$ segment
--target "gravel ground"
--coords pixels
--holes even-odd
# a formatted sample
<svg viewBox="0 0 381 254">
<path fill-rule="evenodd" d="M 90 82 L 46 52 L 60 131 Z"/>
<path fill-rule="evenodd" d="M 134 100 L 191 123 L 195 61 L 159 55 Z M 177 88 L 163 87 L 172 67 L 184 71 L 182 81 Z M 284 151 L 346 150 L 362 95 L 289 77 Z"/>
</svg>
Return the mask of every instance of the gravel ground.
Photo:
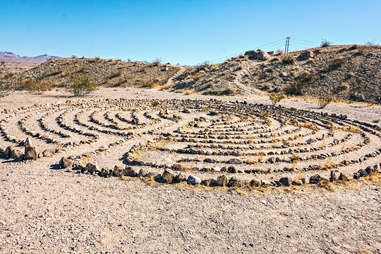
<svg viewBox="0 0 381 254">
<path fill-rule="evenodd" d="M 359 183 L 333 191 L 328 191 L 315 187 L 310 187 L 292 191 L 276 190 L 263 193 L 257 191 L 247 192 L 238 192 L 220 188 L 216 190 L 197 188 L 191 188 L 186 185 L 148 185 L 137 179 L 126 181 L 114 178 L 103 178 L 50 169 L 50 165 L 57 162 L 57 157 L 30 162 L 9 163 L 0 159 L 0 253 L 274 253 L 381 253 L 381 187 L 379 183 Z M 42 96 L 29 96 L 24 93 L 17 93 L 11 97 L 3 98 L 0 103 L 1 107 L 15 107 L 37 103 L 52 103 L 68 99 L 52 92 Z M 360 105 L 332 105 L 327 106 L 327 111 L 339 113 L 346 112 L 353 118 L 372 121 L 379 119 L 381 111 L 379 107 L 367 107 Z M 185 95 L 148 90 L 131 89 L 125 97 L 153 97 L 157 98 L 180 97 Z M 281 103 L 289 106 L 306 107 L 315 107 L 312 102 L 302 102 L 292 99 Z M 96 93 L 109 97 L 125 95 L 106 88 Z M 265 97 L 251 97 L 248 101 L 269 102 Z M 191 95 L 187 98 L 194 98 L 200 95 Z"/>
</svg>

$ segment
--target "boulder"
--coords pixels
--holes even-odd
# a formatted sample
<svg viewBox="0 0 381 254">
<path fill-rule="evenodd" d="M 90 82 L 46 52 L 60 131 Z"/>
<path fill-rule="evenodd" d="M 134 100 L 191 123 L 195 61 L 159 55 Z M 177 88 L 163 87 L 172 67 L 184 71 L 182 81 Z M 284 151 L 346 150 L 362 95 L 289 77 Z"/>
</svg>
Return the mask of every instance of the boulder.
<svg viewBox="0 0 381 254">
<path fill-rule="evenodd" d="M 210 179 L 206 179 L 201 181 L 201 185 L 207 186 L 207 187 L 211 186 L 212 180 Z"/>
<path fill-rule="evenodd" d="M 321 180 L 322 179 L 320 175 L 318 174 L 311 176 L 309 182 L 311 184 L 318 184 Z"/>
<path fill-rule="evenodd" d="M 194 184 L 192 185 L 199 184 L 201 183 L 201 179 L 195 176 L 191 175 L 190 174 L 187 180 L 188 184 Z"/>
<path fill-rule="evenodd" d="M 85 168 L 88 173 L 92 174 L 96 173 L 97 169 L 97 168 L 96 164 L 92 163 L 87 163 Z"/>
<path fill-rule="evenodd" d="M 59 162 L 60 167 L 63 168 L 67 168 L 73 165 L 73 160 L 66 157 L 62 157 Z"/>
<path fill-rule="evenodd" d="M 235 177 L 231 177 L 227 185 L 230 187 L 241 187 L 242 185 L 241 181 Z"/>
<path fill-rule="evenodd" d="M 270 55 L 266 52 L 259 49 L 255 51 L 255 50 L 246 51 L 244 55 L 248 57 L 248 59 L 252 60 L 256 60 L 265 61 L 269 59 L 270 57 Z"/>
<path fill-rule="evenodd" d="M 284 186 L 291 186 L 292 184 L 292 179 L 289 177 L 283 177 L 279 179 L 280 184 Z"/>
<path fill-rule="evenodd" d="M 174 183 L 178 183 L 183 182 L 187 180 L 186 176 L 182 173 L 180 173 L 176 175 L 173 181 Z"/>
<path fill-rule="evenodd" d="M 56 149 L 45 149 L 42 153 L 43 157 L 48 157 L 52 156 L 56 153 Z"/>
<path fill-rule="evenodd" d="M 24 157 L 25 160 L 36 160 L 38 158 L 38 154 L 35 147 L 31 146 L 25 146 Z"/>
<path fill-rule="evenodd" d="M 166 171 L 165 169 L 162 175 L 162 179 L 164 183 L 168 183 L 168 184 L 172 183 L 174 178 L 174 174 L 173 171 L 169 170 L 170 169 L 166 169 Z"/>
<path fill-rule="evenodd" d="M 343 173 L 340 173 L 339 180 L 344 181 L 349 181 L 349 177 Z"/>
<path fill-rule="evenodd" d="M 226 186 L 227 184 L 227 177 L 224 175 L 222 175 L 218 177 L 216 181 L 216 185 L 219 186 Z"/>
<path fill-rule="evenodd" d="M 250 182 L 250 186 L 253 187 L 260 187 L 261 186 L 261 182 L 255 179 L 252 179 Z"/>
<path fill-rule="evenodd" d="M 333 182 L 338 181 L 341 174 L 340 173 L 338 170 L 332 170 L 330 173 L 330 181 Z"/>
<path fill-rule="evenodd" d="M 114 168 L 113 172 L 113 176 L 118 177 L 120 177 L 122 175 L 123 169 L 122 167 L 115 165 Z"/>
<path fill-rule="evenodd" d="M 149 173 L 149 171 L 145 169 L 140 169 L 138 175 L 140 177 L 146 177 Z"/>
<path fill-rule="evenodd" d="M 138 172 L 134 169 L 131 167 L 127 167 L 123 170 L 122 175 L 123 176 L 136 177 L 138 174 Z"/>
</svg>

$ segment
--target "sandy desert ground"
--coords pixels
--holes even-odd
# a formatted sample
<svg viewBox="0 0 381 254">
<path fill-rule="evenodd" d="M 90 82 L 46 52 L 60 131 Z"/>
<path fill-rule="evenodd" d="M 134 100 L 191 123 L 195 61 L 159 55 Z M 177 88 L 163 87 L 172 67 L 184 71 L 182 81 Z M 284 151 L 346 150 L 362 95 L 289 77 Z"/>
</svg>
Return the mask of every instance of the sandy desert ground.
<svg viewBox="0 0 381 254">
<path fill-rule="evenodd" d="M 332 190 L 309 184 L 301 186 L 259 188 L 252 190 L 240 188 L 193 186 L 186 183 L 168 184 L 142 181 L 138 178 L 106 178 L 55 167 L 62 156 L 77 155 L 120 140 L 117 130 L 113 130 L 114 135 L 100 132 L 107 127 L 84 121 L 91 116 L 84 101 L 110 99 L 194 99 L 210 101 L 215 97 L 165 92 L 153 89 L 108 89 L 100 89 L 87 98 L 70 98 L 60 91 L 53 91 L 40 95 L 34 95 L 24 92 L 17 92 L 0 100 L 0 105 L 3 112 L 1 120 L 7 115 L 11 115 L 4 130 L 7 134 L 23 139 L 27 132 L 20 132 L 20 123 L 33 131 L 39 128 L 37 119 L 42 117 L 46 123 L 54 129 L 56 117 L 64 113 L 66 123 L 75 122 L 75 117 L 82 126 L 82 130 L 94 133 L 100 131 L 99 138 L 92 143 L 66 149 L 57 154 L 30 161 L 15 161 L 0 158 L 0 253 L 377 253 L 381 253 L 381 187 L 379 177 L 372 181 L 362 179 L 336 185 Z M 350 119 L 362 121 L 381 126 L 381 107 L 363 104 L 331 104 L 320 110 L 315 102 L 298 99 L 286 99 L 279 104 L 285 107 L 347 115 Z M 106 167 L 124 163 L 120 159 L 131 147 L 142 140 L 153 138 L 155 134 L 143 129 L 136 129 L 137 136 L 108 149 L 108 153 L 100 153 L 96 160 L 96 164 Z M 176 122 L 163 118 L 159 124 L 152 124 L 169 132 L 176 130 L 197 114 L 182 114 L 182 120 Z M 254 95 L 249 97 L 217 97 L 224 103 L 240 101 L 270 105 L 267 96 Z M 380 157 L 376 156 L 364 162 L 351 164 L 342 170 L 350 175 L 361 167 L 380 163 Z M 84 105 L 82 111 L 70 111 L 52 107 L 58 104 L 65 104 L 68 99 L 79 108 L 77 101 Z M 357 153 L 371 152 L 380 145 L 378 137 L 370 136 L 370 143 L 363 146 Z M 361 142 L 361 136 L 354 132 L 345 145 L 351 146 Z M 32 140 L 38 149 L 50 148 L 53 144 L 46 144 L 41 138 Z M 100 113 L 114 112 L 114 108 L 99 108 L 93 117 L 101 117 Z M 273 176 L 288 176 L 294 173 L 271 174 L 258 176 L 270 181 Z M 32 111 L 22 110 L 13 114 L 6 111 L 22 107 L 32 107 Z M 216 175 L 216 172 L 202 173 L 193 173 L 200 178 Z M 357 154 L 349 152 L 343 156 L 348 161 Z M 80 140 L 80 134 L 70 134 L 74 142 Z M 146 160 L 155 161 L 148 153 L 142 155 Z M 175 155 L 157 160 L 177 160 Z M 246 174 L 237 174 L 238 179 L 245 180 Z M 36 104 L 43 105 L 50 104 L 47 108 L 32 106 Z M 177 145 L 170 143 L 168 149 L 175 149 Z M 300 166 L 313 163 L 306 159 Z M 320 174 L 329 178 L 329 171 Z M 93 129 L 85 128 L 83 124 L 91 125 Z M 312 173 L 303 173 L 305 177 L 310 177 Z M 308 133 L 307 128 L 300 133 Z"/>
</svg>

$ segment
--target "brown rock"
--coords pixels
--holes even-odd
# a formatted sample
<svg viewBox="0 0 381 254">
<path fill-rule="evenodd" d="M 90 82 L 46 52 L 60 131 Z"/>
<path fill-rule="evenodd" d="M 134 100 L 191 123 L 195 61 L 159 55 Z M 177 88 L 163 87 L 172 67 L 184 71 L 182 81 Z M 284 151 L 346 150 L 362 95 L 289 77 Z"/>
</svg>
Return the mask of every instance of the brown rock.
<svg viewBox="0 0 381 254">
<path fill-rule="evenodd" d="M 27 160 L 36 160 L 38 158 L 38 154 L 35 147 L 31 146 L 25 146 L 24 159 Z"/>
<path fill-rule="evenodd" d="M 136 177 L 138 174 L 138 172 L 132 168 L 131 167 L 127 167 L 123 170 L 122 175 L 125 176 Z"/>
<path fill-rule="evenodd" d="M 227 177 L 224 175 L 222 175 L 218 177 L 216 182 L 217 186 L 226 186 L 227 184 Z"/>
<path fill-rule="evenodd" d="M 113 176 L 118 177 L 120 177 L 122 175 L 123 169 L 123 168 L 116 165 L 115 164 L 113 172 Z"/>
<path fill-rule="evenodd" d="M 66 157 L 62 157 L 59 162 L 60 167 L 63 168 L 67 168 L 73 165 L 73 160 Z"/>
<path fill-rule="evenodd" d="M 337 170 L 332 170 L 330 173 L 330 180 L 331 182 L 335 182 L 335 181 L 339 180 L 340 175 L 341 175 L 339 171 Z"/>
<path fill-rule="evenodd" d="M 56 151 L 55 149 L 47 149 L 42 152 L 43 157 L 49 157 L 54 155 Z"/>
<path fill-rule="evenodd" d="M 91 174 L 92 174 L 96 173 L 97 169 L 97 168 L 96 164 L 91 163 L 87 163 L 86 167 L 86 171 Z"/>
<path fill-rule="evenodd" d="M 164 171 L 162 175 L 162 178 L 163 182 L 167 183 L 169 184 L 173 182 L 174 176 L 173 172 L 171 170 L 167 169 L 165 170 Z"/>
</svg>

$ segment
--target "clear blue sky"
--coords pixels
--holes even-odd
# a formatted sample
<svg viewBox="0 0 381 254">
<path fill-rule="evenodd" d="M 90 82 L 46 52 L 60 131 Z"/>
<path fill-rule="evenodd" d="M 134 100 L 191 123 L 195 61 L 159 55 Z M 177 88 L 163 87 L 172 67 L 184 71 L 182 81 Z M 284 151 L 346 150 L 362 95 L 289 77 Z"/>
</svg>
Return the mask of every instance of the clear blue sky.
<svg viewBox="0 0 381 254">
<path fill-rule="evenodd" d="M 217 62 L 250 49 L 263 48 L 271 51 L 284 46 L 285 36 L 291 36 L 291 50 L 316 46 L 324 39 L 336 44 L 364 43 L 369 41 L 381 44 L 381 0 L 216 0 L 172 0 L 142 0 L 138 1 L 120 0 L 63 0 L 59 1 L 49 0 L 0 0 L 1 5 L 0 26 L 0 51 L 11 51 L 21 55 L 35 56 L 46 53 L 52 55 L 65 56 L 69 57 L 73 55 L 79 56 L 153 61 L 157 57 L 164 62 L 187 64 L 196 64 L 206 61 Z"/>
</svg>

